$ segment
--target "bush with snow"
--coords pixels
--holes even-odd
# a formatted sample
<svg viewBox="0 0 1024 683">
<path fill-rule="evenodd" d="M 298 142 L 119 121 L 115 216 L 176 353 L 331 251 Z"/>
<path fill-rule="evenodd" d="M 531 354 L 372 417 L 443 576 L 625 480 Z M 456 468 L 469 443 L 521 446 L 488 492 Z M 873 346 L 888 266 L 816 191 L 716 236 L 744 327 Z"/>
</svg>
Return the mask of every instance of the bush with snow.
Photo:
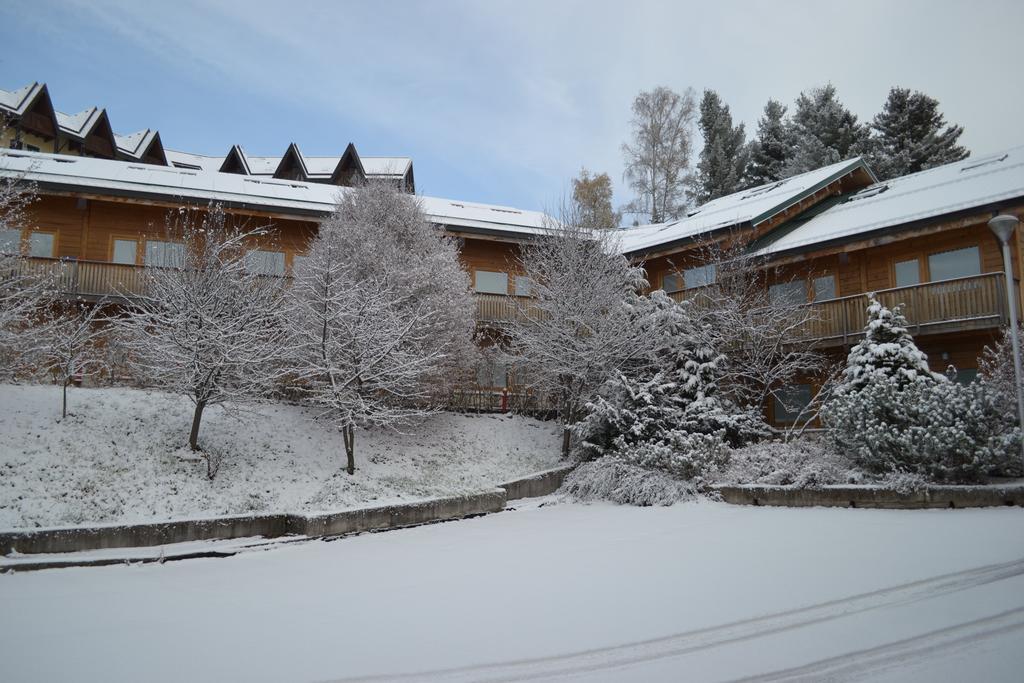
<svg viewBox="0 0 1024 683">
<path fill-rule="evenodd" d="M 1018 413 L 1015 372 L 1012 345 L 1009 328 L 1004 328 L 1000 337 L 992 347 L 987 346 L 979 360 L 979 374 L 976 380 L 991 394 L 992 407 L 990 419 L 1001 422 L 1003 432 L 1018 435 L 1017 427 Z M 995 473 L 1007 476 L 1024 476 L 1024 464 L 1021 460 L 1019 442 L 997 455 L 993 468 Z"/>
<path fill-rule="evenodd" d="M 560 491 L 576 501 L 607 501 L 620 504 L 642 506 L 665 506 L 695 498 L 695 491 L 692 485 L 669 474 L 649 469 L 615 456 L 607 456 L 582 464 L 567 476 Z"/>
<path fill-rule="evenodd" d="M 718 484 L 758 484 L 788 486 L 802 488 L 836 484 L 862 483 L 864 475 L 853 467 L 848 458 L 838 453 L 819 440 L 802 439 L 790 442 L 760 442 L 732 451 L 728 467 L 715 479 Z"/>
<path fill-rule="evenodd" d="M 984 476 L 1015 441 L 1015 434 L 1005 430 L 1005 421 L 999 414 L 995 395 L 979 382 L 966 387 L 930 371 L 925 354 L 918 349 L 906 329 L 906 321 L 898 310 L 892 311 L 871 299 L 865 339 L 851 350 L 842 381 L 822 411 L 822 418 L 834 447 L 852 458 L 856 465 L 873 474 L 909 473 L 944 482 L 977 482 Z"/>
</svg>

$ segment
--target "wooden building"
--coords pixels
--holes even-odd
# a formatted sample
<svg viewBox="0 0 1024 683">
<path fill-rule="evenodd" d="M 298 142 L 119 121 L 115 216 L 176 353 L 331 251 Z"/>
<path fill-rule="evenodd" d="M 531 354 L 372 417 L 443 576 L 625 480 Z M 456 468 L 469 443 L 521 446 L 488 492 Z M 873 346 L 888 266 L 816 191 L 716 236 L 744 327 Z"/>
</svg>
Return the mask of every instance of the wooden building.
<svg viewBox="0 0 1024 683">
<path fill-rule="evenodd" d="M 996 213 L 1024 214 L 1024 148 L 960 162 L 880 183 L 859 158 L 708 202 L 680 220 L 622 230 L 620 247 L 630 259 L 645 266 L 651 283 L 680 300 L 715 280 L 714 266 L 701 261 L 707 242 L 742 239 L 748 251 L 781 275 L 769 285 L 769 294 L 803 302 L 818 314 L 791 342 L 813 345 L 840 359 L 862 334 L 868 291 L 888 305 L 902 304 L 913 333 L 937 371 L 953 364 L 966 380 L 976 371 L 978 355 L 1009 321 L 1000 247 L 985 224 Z M 273 174 L 301 172 L 298 177 L 282 178 L 253 171 L 254 161 L 235 149 L 217 165 L 169 166 L 19 150 L 0 150 L 0 175 L 22 175 L 36 184 L 40 194 L 26 225 L 0 233 L 0 248 L 28 254 L 30 267 L 57 270 L 66 293 L 97 298 L 138 287 L 140 268 L 164 258 L 169 248 L 163 228 L 167 210 L 220 202 L 235 220 L 274 225 L 274 241 L 257 247 L 253 264 L 271 274 L 288 275 L 302 257 L 308 239 L 334 205 L 339 189 L 331 183 L 299 179 L 312 173 L 339 177 L 341 163 L 313 165 L 294 148 L 289 162 L 282 156 Z M 427 217 L 459 240 L 462 259 L 473 280 L 479 325 L 498 339 L 501 325 L 517 313 L 516 297 L 528 296 L 528 282 L 515 271 L 519 245 L 540 235 L 549 219 L 542 213 L 421 196 Z M 511 380 L 500 366 L 477 382 L 499 393 Z M 766 406 L 769 417 L 780 425 L 792 418 L 780 403 Z M 1019 279 L 1022 252 L 1019 234 L 1013 237 L 1013 271 Z M 813 377 L 805 383 L 784 389 L 792 396 L 810 396 Z"/>
</svg>

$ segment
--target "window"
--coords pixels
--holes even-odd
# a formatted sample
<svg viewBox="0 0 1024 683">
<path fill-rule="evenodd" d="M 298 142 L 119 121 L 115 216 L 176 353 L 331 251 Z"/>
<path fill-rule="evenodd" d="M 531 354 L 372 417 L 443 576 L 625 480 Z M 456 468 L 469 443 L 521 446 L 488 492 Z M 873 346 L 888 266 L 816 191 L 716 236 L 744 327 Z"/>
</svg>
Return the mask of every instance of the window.
<svg viewBox="0 0 1024 683">
<path fill-rule="evenodd" d="M 802 410 L 808 406 L 812 399 L 812 390 L 810 384 L 797 384 L 785 387 L 774 395 L 774 419 L 776 423 L 789 424 L 796 422 Z"/>
<path fill-rule="evenodd" d="M 113 243 L 112 256 L 112 262 L 118 264 L 135 265 L 137 257 L 137 241 L 128 239 L 115 239 Z"/>
<path fill-rule="evenodd" d="M 686 269 L 684 272 L 684 281 L 686 289 L 691 289 L 708 285 L 713 284 L 716 278 L 716 266 L 712 264 Z"/>
<path fill-rule="evenodd" d="M 55 236 L 53 233 L 39 232 L 31 232 L 29 236 L 28 248 L 29 252 L 29 256 L 40 258 L 51 258 L 54 256 Z"/>
<path fill-rule="evenodd" d="M 518 296 L 531 296 L 532 290 L 532 283 L 529 277 L 522 275 L 516 275 L 514 279 L 515 295 Z"/>
<path fill-rule="evenodd" d="M 2 229 L 0 232 L 0 253 L 9 254 L 15 254 L 20 253 L 21 247 L 21 230 L 15 229 Z"/>
<path fill-rule="evenodd" d="M 920 272 L 919 263 L 917 259 L 896 262 L 894 266 L 895 273 L 896 287 L 902 287 L 920 284 Z"/>
<path fill-rule="evenodd" d="M 974 368 L 965 368 L 963 369 L 957 369 L 955 380 L 958 383 L 964 385 L 969 385 L 978 377 L 978 370 Z"/>
<path fill-rule="evenodd" d="M 285 272 L 285 255 L 283 252 L 263 250 L 253 250 L 246 252 L 244 258 L 245 268 L 251 272 L 264 275 L 283 276 Z"/>
<path fill-rule="evenodd" d="M 41 151 L 39 147 L 35 145 L 26 144 L 25 147 L 26 151 L 35 152 L 39 152 Z"/>
<path fill-rule="evenodd" d="M 145 252 L 145 266 L 172 267 L 182 267 L 184 264 L 184 245 L 180 243 L 154 240 L 147 240 Z"/>
<path fill-rule="evenodd" d="M 967 248 L 931 254 L 928 258 L 930 277 L 930 281 L 936 281 L 973 276 L 981 274 L 979 247 L 969 247 Z"/>
<path fill-rule="evenodd" d="M 293 255 L 292 260 L 292 275 L 294 276 L 300 272 L 301 270 L 305 268 L 308 261 L 309 256 L 299 255 Z"/>
<path fill-rule="evenodd" d="M 807 299 L 807 291 L 806 282 L 802 280 L 795 280 L 787 282 L 771 285 L 769 289 L 769 300 L 773 303 L 788 305 L 797 305 L 806 303 Z"/>
<path fill-rule="evenodd" d="M 501 272 L 494 272 L 477 270 L 475 273 L 475 291 L 480 293 L 503 294 L 508 294 L 508 274 Z"/>
<path fill-rule="evenodd" d="M 684 287 L 683 277 L 678 273 L 668 273 L 663 276 L 662 282 L 663 290 L 669 293 L 681 291 Z"/>
<path fill-rule="evenodd" d="M 821 301 L 837 298 L 835 280 L 833 275 L 826 275 L 814 278 L 813 282 L 814 296 L 814 300 Z"/>
<path fill-rule="evenodd" d="M 507 380 L 508 376 L 507 369 L 503 364 L 491 362 L 486 362 L 477 370 L 477 384 L 479 387 L 494 388 L 505 388 L 507 385 Z"/>
</svg>

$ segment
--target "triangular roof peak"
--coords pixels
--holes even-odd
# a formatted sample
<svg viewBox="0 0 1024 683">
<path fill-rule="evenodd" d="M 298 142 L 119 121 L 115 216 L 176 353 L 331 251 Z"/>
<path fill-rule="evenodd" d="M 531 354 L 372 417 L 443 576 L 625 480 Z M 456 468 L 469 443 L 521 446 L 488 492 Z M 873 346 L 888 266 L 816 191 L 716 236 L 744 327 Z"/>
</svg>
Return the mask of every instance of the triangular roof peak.
<svg viewBox="0 0 1024 683">
<path fill-rule="evenodd" d="M 220 167 L 219 172 L 239 174 L 242 175 L 252 175 L 252 172 L 247 155 L 242 147 L 236 144 L 232 146 Z"/>
<path fill-rule="evenodd" d="M 291 142 L 274 172 L 273 177 L 277 178 L 295 180 L 304 180 L 308 179 L 309 175 L 305 160 L 297 144 L 293 142 Z"/>
<path fill-rule="evenodd" d="M 351 186 L 355 184 L 366 180 L 366 172 L 354 144 L 350 142 L 347 146 L 331 176 L 331 183 L 337 185 Z"/>
<path fill-rule="evenodd" d="M 22 125 L 31 120 L 28 127 L 49 137 L 56 137 L 59 129 L 57 117 L 47 87 L 45 83 L 34 82 L 15 91 L 0 90 L 0 111 L 22 120 Z"/>
</svg>

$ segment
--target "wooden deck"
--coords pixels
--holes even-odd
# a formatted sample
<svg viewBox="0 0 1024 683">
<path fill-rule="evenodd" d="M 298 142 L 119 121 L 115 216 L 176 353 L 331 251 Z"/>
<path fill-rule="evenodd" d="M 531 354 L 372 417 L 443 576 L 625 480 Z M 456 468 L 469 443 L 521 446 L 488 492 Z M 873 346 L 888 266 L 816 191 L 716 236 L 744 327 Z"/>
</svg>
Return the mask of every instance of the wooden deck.
<svg viewBox="0 0 1024 683">
<path fill-rule="evenodd" d="M 878 291 L 875 296 L 887 307 L 902 305 L 913 335 L 942 333 L 1003 327 L 1009 323 L 1004 278 L 1002 272 Z M 18 260 L 20 275 L 52 276 L 57 290 L 66 295 L 91 300 L 105 298 L 123 299 L 144 294 L 143 267 L 82 260 L 27 258 Z M 835 299 L 807 304 L 814 316 L 796 340 L 813 341 L 826 347 L 853 344 L 862 336 L 866 318 L 867 297 L 864 293 Z M 530 314 L 525 298 L 493 294 L 475 294 L 477 321 L 482 325 L 498 325 Z M 685 293 L 673 293 L 672 297 L 678 300 Z"/>
</svg>

